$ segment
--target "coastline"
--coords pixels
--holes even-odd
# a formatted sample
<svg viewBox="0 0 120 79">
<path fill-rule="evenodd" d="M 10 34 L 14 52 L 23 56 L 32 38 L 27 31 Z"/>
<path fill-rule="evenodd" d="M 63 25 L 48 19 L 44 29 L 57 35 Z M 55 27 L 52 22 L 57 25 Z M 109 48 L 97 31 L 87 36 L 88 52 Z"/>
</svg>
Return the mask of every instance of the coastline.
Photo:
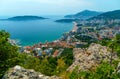
<svg viewBox="0 0 120 79">
<path fill-rule="evenodd" d="M 65 32 L 62 34 L 72 32 L 76 32 L 78 28 L 77 23 L 75 22 L 73 22 L 73 26 L 72 26 L 71 30 L 67 31 L 69 32 Z M 33 46 L 38 44 L 41 43 L 40 41 L 39 43 L 37 43 L 30 45 L 23 45 L 16 43 L 16 45 L 24 47 L 29 46 Z M 49 42 L 49 43 L 52 42 L 61 41 L 61 39 L 63 35 L 61 36 L 59 36 L 61 37 L 57 39 Z M 43 43 L 41 44 L 43 44 L 47 43 L 45 42 Z M 14 39 L 14 41 L 15 41 L 15 40 Z M 13 43 L 12 42 L 12 44 L 13 44 Z"/>
<path fill-rule="evenodd" d="M 62 34 L 72 32 L 77 32 L 78 29 L 77 22 L 73 22 L 73 27 L 70 31 L 66 32 L 65 32 Z M 63 36 L 63 35 L 58 39 L 50 42 L 54 42 L 61 41 L 61 39 Z"/>
<path fill-rule="evenodd" d="M 76 32 L 78 28 L 77 23 L 76 22 L 72 22 L 74 23 L 74 28 L 73 26 L 72 32 Z"/>
<path fill-rule="evenodd" d="M 78 26 L 77 27 L 77 22 L 73 22 L 73 28 L 72 29 L 68 31 L 68 33 L 71 32 L 77 32 Z M 56 40 L 50 41 L 52 42 L 46 42 L 48 43 L 61 41 L 61 39 L 63 35 L 61 37 Z M 39 43 L 35 44 L 30 46 L 33 46 L 39 44 Z M 22 46 L 25 47 L 30 45 L 25 45 L 27 46 Z M 43 43 L 41 44 L 43 44 L 47 43 L 45 42 Z M 65 33 L 67 33 L 66 31 Z M 64 33 L 63 32 L 63 34 L 64 34 Z"/>
</svg>

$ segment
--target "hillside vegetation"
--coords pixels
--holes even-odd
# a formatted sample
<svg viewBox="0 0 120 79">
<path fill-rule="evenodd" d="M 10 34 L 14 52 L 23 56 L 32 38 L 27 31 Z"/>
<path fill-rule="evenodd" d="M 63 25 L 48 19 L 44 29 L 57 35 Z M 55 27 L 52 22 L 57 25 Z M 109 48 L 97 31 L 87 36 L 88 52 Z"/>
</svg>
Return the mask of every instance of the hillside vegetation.
<svg viewBox="0 0 120 79">
<path fill-rule="evenodd" d="M 107 56 L 110 56 L 109 61 L 105 60 L 104 56 L 102 55 L 104 57 L 101 57 L 101 53 L 98 57 L 98 61 L 99 60 L 99 56 L 102 58 L 104 58 L 104 61 L 97 62 L 100 63 L 90 69 L 83 71 L 85 70 L 79 70 L 79 67 L 76 62 L 76 65 L 74 65 L 73 61 L 73 54 L 72 49 L 65 49 L 60 57 L 54 57 L 56 58 L 51 57 L 47 57 L 47 56 L 44 57 L 39 59 L 30 55 L 25 54 L 21 53 L 18 52 L 18 47 L 16 46 L 11 45 L 8 41 L 8 39 L 10 36 L 10 34 L 8 32 L 4 31 L 0 31 L 0 78 L 2 78 L 2 77 L 8 69 L 17 65 L 19 65 L 25 68 L 29 69 L 33 69 L 38 72 L 42 72 L 40 73 L 50 76 L 56 75 L 62 77 L 62 79 L 96 79 L 119 79 L 120 77 L 119 69 L 120 65 L 118 65 L 119 61 L 120 49 L 120 35 L 116 35 L 116 36 L 113 41 L 107 40 L 102 41 L 98 42 L 102 45 L 105 45 L 111 49 L 110 52 L 110 54 Z M 68 68 L 73 62 L 74 68 L 72 71 L 66 71 Z M 117 52 L 118 58 L 116 61 L 114 58 L 114 54 L 111 54 L 114 53 Z M 92 58 L 91 59 L 91 55 L 89 55 L 90 61 L 93 60 L 97 61 L 97 58 L 96 60 Z M 85 64 L 83 58 L 83 61 L 80 61 L 81 63 Z M 75 58 L 74 62 L 75 61 L 79 62 L 78 61 L 76 58 Z M 78 55 L 74 55 L 75 56 L 80 56 Z M 94 54 L 95 53 L 91 54 L 94 55 Z M 96 55 L 98 55 L 97 52 Z M 87 64 L 86 64 L 87 66 L 89 65 Z M 85 56 L 87 55 L 86 53 Z"/>
<path fill-rule="evenodd" d="M 88 20 L 95 20 L 93 19 L 100 20 L 105 19 L 109 20 L 114 19 L 120 19 L 120 10 L 114 10 L 116 11 L 112 11 L 106 12 L 97 16 L 91 18 Z"/>
</svg>

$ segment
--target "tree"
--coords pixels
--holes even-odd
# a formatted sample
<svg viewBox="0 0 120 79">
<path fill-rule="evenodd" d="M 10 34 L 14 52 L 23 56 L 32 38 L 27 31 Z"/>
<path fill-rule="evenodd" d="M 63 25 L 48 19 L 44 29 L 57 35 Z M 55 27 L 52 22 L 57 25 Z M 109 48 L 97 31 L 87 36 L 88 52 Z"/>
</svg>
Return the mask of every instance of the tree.
<svg viewBox="0 0 120 79">
<path fill-rule="evenodd" d="M 1 31 L 0 32 L 0 78 L 6 70 L 10 67 L 14 66 L 14 65 L 18 63 L 16 62 L 20 59 L 16 58 L 18 54 L 17 51 L 17 49 L 18 51 L 17 46 L 15 46 L 11 45 L 8 41 L 8 39 L 10 36 L 11 35 L 7 32 L 3 30 Z"/>
<path fill-rule="evenodd" d="M 112 64 L 114 52 L 117 52 L 118 55 L 120 55 L 120 34 L 116 34 L 115 38 L 111 39 L 106 39 L 108 38 L 103 39 L 101 42 L 102 45 L 107 46 L 109 47 L 111 52 L 110 59 L 110 64 Z"/>
<path fill-rule="evenodd" d="M 116 47 L 117 54 L 120 58 L 120 34 L 117 34 L 116 37 L 116 41 L 117 49 Z"/>
<path fill-rule="evenodd" d="M 113 39 L 109 41 L 108 47 L 112 48 L 111 49 L 111 55 L 110 60 L 110 64 L 112 64 L 113 57 L 112 59 L 113 55 L 113 54 L 115 51 L 119 52 L 120 48 L 120 34 L 116 34 L 115 38 L 113 38 Z"/>
<path fill-rule="evenodd" d="M 73 62 L 73 49 L 69 48 L 64 48 L 64 50 L 61 55 L 60 58 L 62 57 L 63 58 L 65 63 L 66 63 L 67 66 L 70 66 Z"/>
<path fill-rule="evenodd" d="M 64 58 L 61 58 L 57 60 L 58 65 L 57 63 L 57 69 L 56 70 L 57 74 L 59 74 L 66 70 L 66 66 L 67 67 L 63 59 Z"/>
<path fill-rule="evenodd" d="M 110 65 L 112 65 L 113 55 L 114 51 L 116 47 L 116 41 L 115 40 L 111 40 L 108 45 L 111 49 L 110 61 Z"/>
<path fill-rule="evenodd" d="M 71 73 L 69 77 L 71 79 L 79 79 L 80 78 L 79 71 L 79 67 L 77 65 L 75 68 Z"/>
<path fill-rule="evenodd" d="M 18 50 L 16 46 L 12 46 L 8 41 L 9 36 L 10 36 L 8 32 L 2 31 L 0 31 L 0 62 L 4 61 L 10 58 L 12 58 L 16 56 L 16 51 Z"/>
</svg>

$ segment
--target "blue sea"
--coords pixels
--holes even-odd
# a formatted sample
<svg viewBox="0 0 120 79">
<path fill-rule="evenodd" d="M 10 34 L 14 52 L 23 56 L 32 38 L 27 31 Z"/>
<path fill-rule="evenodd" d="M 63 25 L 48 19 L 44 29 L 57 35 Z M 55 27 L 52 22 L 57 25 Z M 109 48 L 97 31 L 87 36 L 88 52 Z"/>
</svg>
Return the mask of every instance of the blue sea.
<svg viewBox="0 0 120 79">
<path fill-rule="evenodd" d="M 20 45 L 22 46 L 33 45 L 41 42 L 43 43 L 47 41 L 50 42 L 58 39 L 61 38 L 62 34 L 71 30 L 72 30 L 73 26 L 73 23 L 59 23 L 53 22 L 56 20 L 65 18 L 62 16 L 43 16 L 41 17 L 50 18 L 48 19 L 40 20 L 24 21 L 0 21 L 0 30 L 5 30 L 10 33 L 11 37 L 9 38 L 16 40 L 18 40 Z M 4 17 L 0 18 L 0 19 L 7 18 L 9 17 Z"/>
</svg>

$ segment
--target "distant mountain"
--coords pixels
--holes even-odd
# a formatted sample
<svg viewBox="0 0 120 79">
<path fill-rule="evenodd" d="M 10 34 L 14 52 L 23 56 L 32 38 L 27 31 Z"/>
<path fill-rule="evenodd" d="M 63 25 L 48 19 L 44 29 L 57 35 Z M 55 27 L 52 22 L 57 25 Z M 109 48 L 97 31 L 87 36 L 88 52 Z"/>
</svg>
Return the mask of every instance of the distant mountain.
<svg viewBox="0 0 120 79">
<path fill-rule="evenodd" d="M 103 13 L 97 16 L 93 17 L 87 20 L 93 20 L 96 19 L 94 20 L 106 19 L 110 19 L 108 20 L 113 19 L 120 19 L 120 10 L 113 10 L 115 11 L 111 11 Z"/>
<path fill-rule="evenodd" d="M 83 19 L 87 19 L 98 15 L 102 13 L 102 12 L 91 11 L 89 10 L 85 10 L 83 11 L 73 15 L 66 15 L 65 18 L 72 18 Z"/>
<path fill-rule="evenodd" d="M 14 16 L 16 17 L 12 17 L 5 20 L 19 21 L 20 21 L 33 20 L 38 20 L 47 19 L 42 17 L 36 16 Z"/>
<path fill-rule="evenodd" d="M 56 20 L 55 22 L 64 23 L 70 23 L 74 21 L 76 21 L 76 19 L 58 19 L 60 20 Z"/>
</svg>

